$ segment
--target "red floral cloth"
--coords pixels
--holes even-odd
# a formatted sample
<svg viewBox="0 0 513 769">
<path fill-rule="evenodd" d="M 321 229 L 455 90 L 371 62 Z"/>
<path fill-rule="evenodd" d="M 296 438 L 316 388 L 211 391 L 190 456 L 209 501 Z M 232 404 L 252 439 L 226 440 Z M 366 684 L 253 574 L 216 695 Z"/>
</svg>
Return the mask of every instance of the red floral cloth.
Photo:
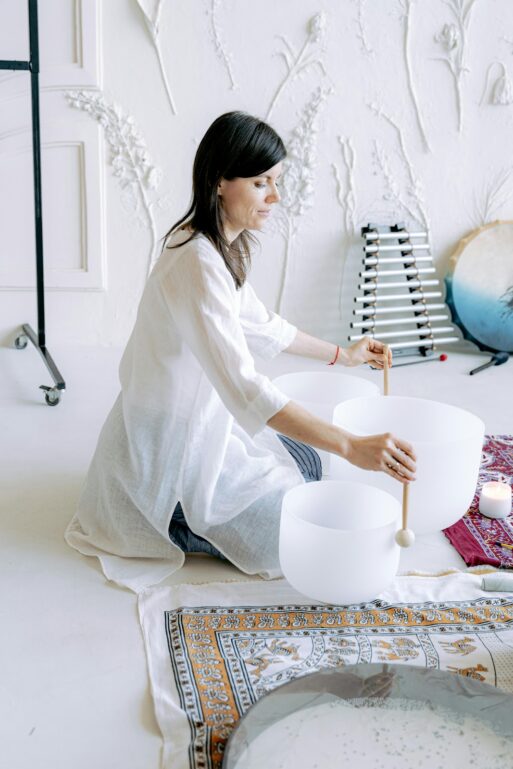
<svg viewBox="0 0 513 769">
<path fill-rule="evenodd" d="M 496 480 L 508 483 L 513 486 L 513 436 L 509 435 L 485 436 L 481 465 L 477 488 L 471 507 L 457 523 L 443 531 L 446 536 L 462 557 L 468 566 L 486 565 L 513 569 L 513 551 L 490 543 L 497 541 L 513 545 L 513 514 L 504 519 L 491 519 L 481 515 L 478 508 L 480 491 L 485 482 Z"/>
</svg>

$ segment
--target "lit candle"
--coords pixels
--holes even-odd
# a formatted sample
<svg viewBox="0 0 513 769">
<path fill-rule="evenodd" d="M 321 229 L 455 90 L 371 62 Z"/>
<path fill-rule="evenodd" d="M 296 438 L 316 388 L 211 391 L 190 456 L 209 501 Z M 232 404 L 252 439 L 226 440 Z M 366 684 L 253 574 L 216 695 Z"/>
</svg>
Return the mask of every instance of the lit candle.
<svg viewBox="0 0 513 769">
<path fill-rule="evenodd" d="M 479 503 L 479 509 L 482 514 L 490 518 L 504 518 L 510 514 L 512 505 L 512 492 L 511 488 L 508 484 L 497 481 L 492 481 L 484 484 L 482 488 Z"/>
</svg>

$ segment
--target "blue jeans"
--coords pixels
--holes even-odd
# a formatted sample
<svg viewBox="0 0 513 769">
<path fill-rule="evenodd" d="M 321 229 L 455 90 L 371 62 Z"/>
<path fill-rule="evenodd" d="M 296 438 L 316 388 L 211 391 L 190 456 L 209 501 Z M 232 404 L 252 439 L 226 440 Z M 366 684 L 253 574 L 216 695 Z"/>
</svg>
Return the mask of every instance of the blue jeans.
<svg viewBox="0 0 513 769">
<path fill-rule="evenodd" d="M 184 553 L 197 552 L 203 552 L 225 560 L 227 559 L 210 543 L 192 532 L 188 526 L 180 503 L 177 503 L 169 527 L 169 536 L 172 542 L 180 548 Z M 321 461 L 318 454 L 312 447 L 282 435 L 278 434 L 280 440 L 295 461 L 302 475 L 306 482 L 319 481 L 322 476 L 322 470 Z"/>
</svg>

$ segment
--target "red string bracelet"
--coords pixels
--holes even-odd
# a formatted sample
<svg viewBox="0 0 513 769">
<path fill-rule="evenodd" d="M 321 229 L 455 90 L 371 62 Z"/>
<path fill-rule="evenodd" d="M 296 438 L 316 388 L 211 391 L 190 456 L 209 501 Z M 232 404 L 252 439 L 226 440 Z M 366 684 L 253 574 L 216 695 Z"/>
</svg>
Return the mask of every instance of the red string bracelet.
<svg viewBox="0 0 513 769">
<path fill-rule="evenodd" d="M 340 346 L 338 345 L 337 344 L 336 352 L 334 357 L 332 361 L 327 364 L 327 365 L 331 366 L 335 364 L 338 358 L 340 350 Z"/>
</svg>

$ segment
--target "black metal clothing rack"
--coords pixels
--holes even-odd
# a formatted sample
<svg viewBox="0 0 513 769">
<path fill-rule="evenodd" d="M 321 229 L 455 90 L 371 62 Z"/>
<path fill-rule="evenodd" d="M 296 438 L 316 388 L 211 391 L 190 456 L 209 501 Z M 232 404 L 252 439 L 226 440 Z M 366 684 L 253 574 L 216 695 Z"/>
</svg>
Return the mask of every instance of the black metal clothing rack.
<svg viewBox="0 0 513 769">
<path fill-rule="evenodd" d="M 31 102 L 33 169 L 36 261 L 37 321 L 37 334 L 29 324 L 24 324 L 15 340 L 15 348 L 24 349 L 30 340 L 41 355 L 54 382 L 54 387 L 41 385 L 47 404 L 53 406 L 59 404 L 61 392 L 65 390 L 66 385 L 46 346 L 44 291 L 44 271 L 42 213 L 41 156 L 39 89 L 39 56 L 37 0 L 28 0 L 30 57 L 28 61 L 8 60 L 0 60 L 0 70 L 25 70 L 31 73 Z"/>
</svg>

